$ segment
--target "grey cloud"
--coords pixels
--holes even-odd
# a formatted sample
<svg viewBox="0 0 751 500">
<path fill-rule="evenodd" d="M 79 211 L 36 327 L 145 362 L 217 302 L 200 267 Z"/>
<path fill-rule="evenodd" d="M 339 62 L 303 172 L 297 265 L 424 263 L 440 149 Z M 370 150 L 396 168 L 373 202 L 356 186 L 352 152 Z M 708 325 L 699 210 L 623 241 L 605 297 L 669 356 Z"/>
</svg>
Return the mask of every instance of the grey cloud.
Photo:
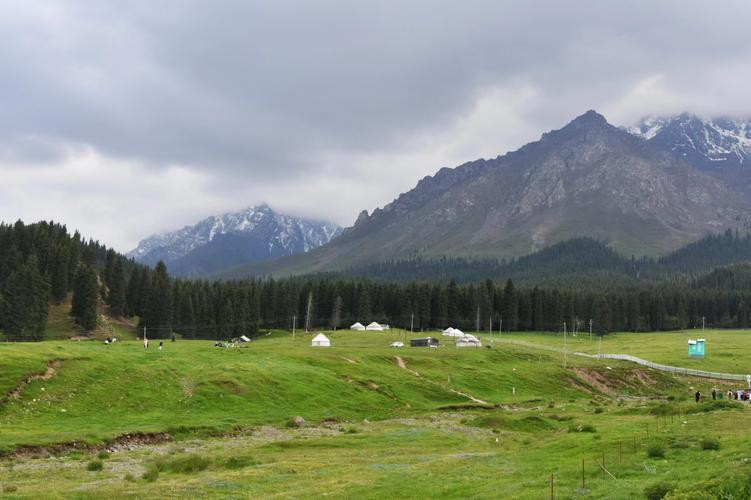
<svg viewBox="0 0 751 500">
<path fill-rule="evenodd" d="M 88 145 L 106 157 L 131 160 L 154 170 L 177 164 L 215 177 L 216 188 L 232 186 L 232 192 L 257 194 L 262 185 L 272 194 L 283 193 L 284 182 L 307 179 L 319 172 L 348 187 L 357 182 L 377 184 L 380 193 L 393 181 L 393 171 L 357 160 L 415 153 L 415 142 L 441 141 L 494 88 L 527 88 L 536 95 L 510 116 L 519 123 L 498 123 L 497 155 L 530 139 L 530 132 L 556 128 L 588 108 L 603 110 L 613 122 L 627 122 L 653 112 L 697 111 L 703 114 L 751 115 L 751 94 L 747 93 L 751 5 L 743 0 L 715 3 L 695 1 L 646 2 L 556 1 L 508 2 L 394 1 L 372 2 L 328 1 L 216 1 L 181 0 L 114 2 L 5 1 L 0 8 L 0 66 L 4 70 L 0 94 L 0 160 L 6 163 L 53 161 L 66 150 L 59 145 Z M 399 170 L 404 177 L 394 194 L 458 158 L 427 156 Z M 342 207 L 331 201 L 330 216 L 342 220 L 364 207 Z M 657 87 L 638 92 L 639 85 L 654 77 Z M 338 157 L 342 163 L 321 165 L 325 157 Z M 486 154 L 495 145 L 487 143 L 476 155 Z"/>
</svg>

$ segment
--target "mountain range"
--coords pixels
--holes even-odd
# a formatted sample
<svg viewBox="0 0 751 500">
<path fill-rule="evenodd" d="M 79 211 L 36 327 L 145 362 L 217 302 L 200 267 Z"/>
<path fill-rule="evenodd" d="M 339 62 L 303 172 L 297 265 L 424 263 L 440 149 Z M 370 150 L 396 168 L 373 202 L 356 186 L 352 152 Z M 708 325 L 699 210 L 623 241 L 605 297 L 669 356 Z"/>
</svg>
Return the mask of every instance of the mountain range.
<svg viewBox="0 0 751 500">
<path fill-rule="evenodd" d="M 260 262 L 308 251 L 327 243 L 341 233 L 341 228 L 332 223 L 302 219 L 277 213 L 264 204 L 239 211 L 209 217 L 193 225 L 187 226 L 177 231 L 153 235 L 141 241 L 127 256 L 149 265 L 154 265 L 160 260 L 166 263 L 171 274 L 178 276 L 203 276 L 223 270 L 229 267 Z"/>
<path fill-rule="evenodd" d="M 588 111 L 558 130 L 546 133 L 538 140 L 497 158 L 475 160 L 452 169 L 444 168 L 418 182 L 416 187 L 373 213 L 362 212 L 353 226 L 344 230 L 340 237 L 310 252 L 259 265 L 242 266 L 222 273 L 222 277 L 267 274 L 283 275 L 342 270 L 375 262 L 438 257 L 509 258 L 525 255 L 572 238 L 587 237 L 603 242 L 620 254 L 661 256 L 710 234 L 733 228 L 744 230 L 751 226 L 751 196 L 741 181 L 730 181 L 731 177 L 745 175 L 747 123 L 716 120 L 703 122 L 705 133 L 697 129 L 696 118 L 685 114 L 673 119 L 654 119 L 630 130 L 615 127 L 596 111 Z M 685 149 L 690 137 L 705 137 L 703 142 L 691 138 L 692 150 Z M 708 167 L 712 161 L 727 168 Z"/>
</svg>

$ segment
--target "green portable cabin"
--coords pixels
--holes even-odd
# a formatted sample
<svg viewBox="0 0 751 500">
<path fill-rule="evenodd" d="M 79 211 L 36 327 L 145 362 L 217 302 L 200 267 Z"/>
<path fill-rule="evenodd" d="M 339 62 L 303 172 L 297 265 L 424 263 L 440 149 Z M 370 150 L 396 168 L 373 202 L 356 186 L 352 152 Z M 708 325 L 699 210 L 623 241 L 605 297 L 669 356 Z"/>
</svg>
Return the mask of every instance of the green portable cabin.
<svg viewBox="0 0 751 500">
<path fill-rule="evenodd" d="M 696 358 L 703 358 L 705 355 L 705 339 L 698 339 L 694 340 L 689 338 L 688 343 L 688 353 L 689 357 Z"/>
</svg>

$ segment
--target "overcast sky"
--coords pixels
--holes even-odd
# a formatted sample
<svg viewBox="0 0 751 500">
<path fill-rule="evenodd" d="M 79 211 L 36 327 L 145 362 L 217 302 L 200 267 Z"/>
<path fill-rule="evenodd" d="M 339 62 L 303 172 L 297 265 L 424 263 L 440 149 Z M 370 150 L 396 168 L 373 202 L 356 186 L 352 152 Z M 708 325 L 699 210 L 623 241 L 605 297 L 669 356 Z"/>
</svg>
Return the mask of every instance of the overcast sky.
<svg viewBox="0 0 751 500">
<path fill-rule="evenodd" d="M 382 206 L 440 168 L 483 157 L 493 157 L 515 149 L 591 108 L 600 111 L 615 125 L 629 125 L 644 116 L 692 112 L 706 116 L 751 116 L 751 1 L 608 2 L 596 1 L 314 1 L 67 1 L 0 0 L 0 221 L 54 219 L 125 252 L 153 232 L 175 229 L 209 215 L 266 202 L 279 211 L 351 225 L 360 210 Z"/>
</svg>

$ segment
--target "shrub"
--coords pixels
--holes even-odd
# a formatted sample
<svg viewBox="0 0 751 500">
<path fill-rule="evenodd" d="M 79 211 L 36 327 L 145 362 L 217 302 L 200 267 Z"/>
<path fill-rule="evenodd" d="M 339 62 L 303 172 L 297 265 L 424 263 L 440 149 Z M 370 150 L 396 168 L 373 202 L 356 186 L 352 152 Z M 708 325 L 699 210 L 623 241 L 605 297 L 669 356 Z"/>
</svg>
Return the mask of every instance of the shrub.
<svg viewBox="0 0 751 500">
<path fill-rule="evenodd" d="M 604 409 L 601 407 L 597 407 L 594 409 L 594 413 L 596 414 L 600 414 L 604 412 Z"/>
<path fill-rule="evenodd" d="M 704 438 L 701 442 L 701 448 L 704 450 L 718 450 L 720 447 L 720 443 L 718 439 L 714 438 Z"/>
<path fill-rule="evenodd" d="M 158 471 L 166 471 L 187 474 L 203 471 L 210 465 L 210 461 L 206 458 L 196 455 L 182 455 L 166 459 L 157 460 L 154 465 Z"/>
<path fill-rule="evenodd" d="M 145 481 L 149 482 L 153 482 L 156 481 L 159 475 L 159 470 L 155 467 L 150 467 L 150 468 L 146 470 L 147 471 L 143 473 L 142 477 Z"/>
<path fill-rule="evenodd" d="M 588 424 L 584 424 L 582 425 L 573 425 L 569 427 L 568 431 L 571 432 L 576 432 L 593 433 L 597 432 L 596 428 L 592 425 Z"/>
<path fill-rule="evenodd" d="M 125 477 L 124 475 L 124 480 L 127 481 L 131 482 L 135 481 L 135 480 L 134 476 L 130 473 L 126 473 Z"/>
<path fill-rule="evenodd" d="M 673 484 L 661 481 L 645 487 L 644 492 L 645 495 L 648 500 L 660 500 L 666 496 L 670 492 L 675 488 Z"/>
<path fill-rule="evenodd" d="M 97 455 L 97 458 L 103 460 L 108 459 L 110 456 L 109 452 L 102 450 L 104 451 L 100 451 Z"/>
<path fill-rule="evenodd" d="M 228 469 L 239 469 L 255 465 L 259 463 L 254 457 L 250 456 L 240 456 L 238 457 L 232 457 L 226 460 L 223 464 L 224 467 Z"/>
<path fill-rule="evenodd" d="M 12 485 L 5 485 L 3 488 L 3 492 L 6 493 L 13 493 L 17 492 L 18 488 L 16 486 Z"/>
<path fill-rule="evenodd" d="M 86 467 L 88 471 L 101 471 L 103 468 L 103 462 L 100 460 L 93 460 L 88 463 Z"/>
<path fill-rule="evenodd" d="M 647 450 L 647 456 L 651 458 L 665 458 L 665 451 L 664 447 L 660 444 L 655 444 L 650 445 Z M 658 497 L 661 498 L 663 497 Z"/>
<path fill-rule="evenodd" d="M 680 440 L 676 441 L 675 441 L 670 444 L 670 447 L 674 449 L 686 449 L 690 447 L 690 445 L 687 441 Z"/>
</svg>

